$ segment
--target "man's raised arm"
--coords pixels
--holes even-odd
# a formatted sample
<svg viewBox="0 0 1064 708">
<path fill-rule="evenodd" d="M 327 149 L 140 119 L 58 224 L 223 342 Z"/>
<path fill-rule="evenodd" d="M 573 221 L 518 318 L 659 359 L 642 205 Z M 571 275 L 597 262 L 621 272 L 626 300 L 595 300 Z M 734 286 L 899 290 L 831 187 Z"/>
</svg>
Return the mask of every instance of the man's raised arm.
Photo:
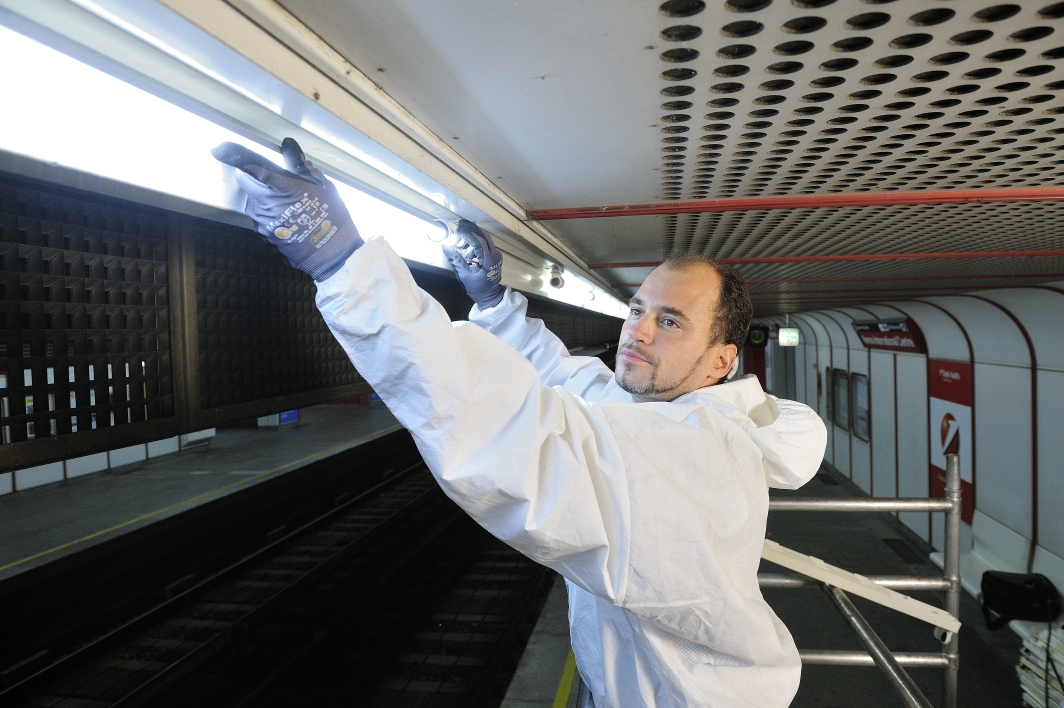
<svg viewBox="0 0 1064 708">
<path fill-rule="evenodd" d="M 458 278 L 475 304 L 470 316 L 470 321 L 497 336 L 519 352 L 537 369 L 544 386 L 567 385 L 568 390 L 586 395 L 605 386 L 613 374 L 597 357 L 571 357 L 562 341 L 539 319 L 527 316 L 528 300 L 521 294 L 501 285 L 502 257 L 488 234 L 471 222 L 463 220 L 451 228 L 455 244 L 446 246 L 444 250 Z"/>
<path fill-rule="evenodd" d="M 334 187 L 320 172 L 305 163 L 296 145 L 284 153 L 289 170 L 258 163 L 232 150 L 227 155 L 240 170 L 236 177 L 248 196 L 247 212 L 262 233 L 292 265 L 317 279 L 319 309 L 356 368 L 413 436 L 429 468 L 445 492 L 493 535 L 600 596 L 621 599 L 627 564 L 627 520 L 601 510 L 628 507 L 624 467 L 603 412 L 567 392 L 542 385 L 534 367 L 514 349 L 481 328 L 467 323 L 452 323 L 441 306 L 418 287 L 405 264 L 382 238 L 363 243 Z"/>
</svg>

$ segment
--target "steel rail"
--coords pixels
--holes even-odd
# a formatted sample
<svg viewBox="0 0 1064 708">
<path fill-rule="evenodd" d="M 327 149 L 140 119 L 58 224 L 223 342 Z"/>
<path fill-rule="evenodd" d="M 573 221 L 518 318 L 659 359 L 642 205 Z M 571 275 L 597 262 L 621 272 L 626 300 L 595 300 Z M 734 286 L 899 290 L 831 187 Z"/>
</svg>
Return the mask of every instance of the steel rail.
<svg viewBox="0 0 1064 708">
<path fill-rule="evenodd" d="M 190 599 L 216 587 L 238 573 L 251 567 L 288 542 L 350 511 L 356 505 L 394 486 L 411 472 L 424 466 L 423 461 L 418 461 L 294 530 L 269 543 L 157 605 L 51 663 L 0 692 L 0 706 L 5 706 L 17 698 L 42 686 L 68 672 L 97 658 Z M 244 620 L 240 617 L 234 624 Z"/>
<path fill-rule="evenodd" d="M 779 210 L 889 206 L 931 205 L 977 203 L 1002 203 L 1064 200 L 1064 188 L 951 190 L 910 192 L 886 192 L 832 195 L 808 195 L 784 197 L 765 197 L 713 200 L 683 201 L 625 205 L 593 206 L 532 210 L 528 212 L 528 218 L 540 221 L 613 217 L 668 215 L 690 213 L 715 213 L 737 211 Z"/>
<path fill-rule="evenodd" d="M 960 527 L 962 512 L 962 502 L 960 460 L 959 455 L 947 455 L 945 497 L 952 507 L 946 516 L 943 561 L 944 578 L 949 584 L 946 594 L 945 609 L 952 615 L 959 618 L 961 581 L 960 576 Z M 943 679 L 943 706 L 950 708 L 956 707 L 959 666 L 959 633 L 953 633 L 945 644 L 944 655 L 948 663 Z"/>
<path fill-rule="evenodd" d="M 824 650 L 799 650 L 803 663 L 852 666 L 879 666 L 910 708 L 930 708 L 930 704 L 902 667 L 944 668 L 942 698 L 942 708 L 956 708 L 959 667 L 959 636 L 956 632 L 935 631 L 944 647 L 941 653 L 890 652 L 856 609 L 843 590 L 798 575 L 758 573 L 760 588 L 790 589 L 820 587 L 825 591 L 865 645 L 868 652 Z M 868 576 L 868 580 L 894 590 L 945 591 L 945 610 L 959 620 L 961 585 L 959 563 L 960 524 L 962 511 L 960 459 L 956 454 L 947 455 L 945 498 L 859 499 L 836 498 L 770 499 L 770 511 L 924 511 L 946 512 L 943 576 Z"/>
<path fill-rule="evenodd" d="M 814 650 L 800 650 L 799 655 L 804 665 L 862 666 L 869 667 L 876 665 L 874 658 L 868 652 L 856 651 Z M 896 652 L 892 654 L 899 666 L 906 667 L 931 668 L 944 668 L 948 666 L 948 662 L 944 654 L 932 652 Z"/>
<path fill-rule="evenodd" d="M 872 660 L 883 672 L 888 680 L 909 708 L 934 708 L 919 688 L 850 600 L 846 593 L 839 589 L 825 584 L 824 590 L 840 613 L 849 624 L 867 650 Z"/>
<path fill-rule="evenodd" d="M 951 585 L 945 578 L 938 576 L 913 576 L 881 575 L 879 576 L 865 576 L 869 580 L 883 587 L 898 591 L 906 590 L 911 591 L 948 591 Z M 795 574 L 758 573 L 758 581 L 760 588 L 785 589 L 792 589 L 803 588 L 818 589 L 823 585 L 819 581 Z"/>
<path fill-rule="evenodd" d="M 936 512 L 948 511 L 953 507 L 948 499 L 930 498 L 820 498 L 780 499 L 769 500 L 769 511 L 822 511 L 845 512 L 882 512 L 911 511 Z"/>
</svg>

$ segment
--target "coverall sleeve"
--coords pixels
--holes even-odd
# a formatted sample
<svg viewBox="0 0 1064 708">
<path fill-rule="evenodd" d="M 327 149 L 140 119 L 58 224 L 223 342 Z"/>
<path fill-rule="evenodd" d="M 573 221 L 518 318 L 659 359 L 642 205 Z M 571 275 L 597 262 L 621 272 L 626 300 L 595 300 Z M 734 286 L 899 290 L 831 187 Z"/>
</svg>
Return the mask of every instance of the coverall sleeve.
<svg viewBox="0 0 1064 708">
<path fill-rule="evenodd" d="M 498 337 L 522 354 L 536 369 L 543 384 L 549 386 L 565 386 L 567 390 L 576 392 L 585 399 L 596 400 L 596 392 L 603 390 L 614 374 L 602 361 L 595 357 L 574 357 L 570 355 L 560 338 L 550 331 L 540 319 L 527 317 L 528 301 L 522 294 L 507 288 L 503 299 L 495 306 L 482 312 L 475 304 L 470 315 L 470 321 Z"/>
<path fill-rule="evenodd" d="M 603 414 L 578 396 L 542 384 L 535 367 L 511 346 L 474 324 L 451 321 L 438 303 L 417 287 L 404 263 L 382 239 L 372 239 L 352 255 L 338 273 L 318 284 L 317 307 L 355 366 L 405 428 L 410 430 L 426 463 L 446 494 L 496 537 L 595 594 L 618 601 L 622 595 L 627 559 L 628 488 L 618 450 Z"/>
</svg>

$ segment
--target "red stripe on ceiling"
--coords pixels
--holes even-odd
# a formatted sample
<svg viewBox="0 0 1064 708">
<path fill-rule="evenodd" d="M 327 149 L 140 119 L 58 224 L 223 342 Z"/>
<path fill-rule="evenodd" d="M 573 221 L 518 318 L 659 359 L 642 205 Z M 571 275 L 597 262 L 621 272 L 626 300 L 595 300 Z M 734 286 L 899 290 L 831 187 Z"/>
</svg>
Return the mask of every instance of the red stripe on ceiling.
<svg viewBox="0 0 1064 708">
<path fill-rule="evenodd" d="M 719 263 L 732 264 L 768 264 L 791 263 L 831 262 L 900 260 L 933 260 L 987 258 L 1024 258 L 1064 256 L 1064 249 L 1047 249 L 1041 250 L 991 251 L 949 252 L 858 254 L 803 256 L 754 257 L 742 258 L 728 258 L 716 259 Z M 598 263 L 589 264 L 592 269 L 657 267 L 662 261 L 634 261 L 630 262 Z"/>
<path fill-rule="evenodd" d="M 906 192 L 885 192 L 830 195 L 806 195 L 790 197 L 760 197 L 756 198 L 669 202 L 644 204 L 578 207 L 527 211 L 528 218 L 541 221 L 613 217 L 765 210 L 944 204 L 1022 202 L 1031 201 L 1064 201 L 1064 188 L 1043 188 L 1039 189 L 994 189 Z"/>
<path fill-rule="evenodd" d="M 868 277 L 826 278 L 763 279 L 749 279 L 745 281 L 747 285 L 784 284 L 851 282 L 910 282 L 944 280 L 998 280 L 1044 278 L 1064 278 L 1064 273 L 1026 273 L 1024 274 L 977 275 L 943 275 L 921 276 L 890 276 Z M 640 287 L 642 283 L 622 283 L 614 284 L 613 287 Z"/>
</svg>

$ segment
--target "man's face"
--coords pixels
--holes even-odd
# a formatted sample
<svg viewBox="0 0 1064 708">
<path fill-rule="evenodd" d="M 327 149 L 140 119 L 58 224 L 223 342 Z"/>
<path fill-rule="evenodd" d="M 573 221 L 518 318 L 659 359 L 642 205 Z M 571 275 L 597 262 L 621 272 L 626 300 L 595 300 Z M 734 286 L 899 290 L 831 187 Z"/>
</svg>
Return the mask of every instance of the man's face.
<svg viewBox="0 0 1064 708">
<path fill-rule="evenodd" d="M 630 302 L 630 313 L 622 328 L 617 354 L 616 377 L 618 384 L 638 401 L 669 401 L 688 392 L 716 383 L 728 373 L 737 353 L 736 346 L 721 344 L 710 346 L 711 332 L 721 281 L 715 270 L 707 265 L 696 264 L 680 271 L 661 266 L 650 273 Z"/>
</svg>

